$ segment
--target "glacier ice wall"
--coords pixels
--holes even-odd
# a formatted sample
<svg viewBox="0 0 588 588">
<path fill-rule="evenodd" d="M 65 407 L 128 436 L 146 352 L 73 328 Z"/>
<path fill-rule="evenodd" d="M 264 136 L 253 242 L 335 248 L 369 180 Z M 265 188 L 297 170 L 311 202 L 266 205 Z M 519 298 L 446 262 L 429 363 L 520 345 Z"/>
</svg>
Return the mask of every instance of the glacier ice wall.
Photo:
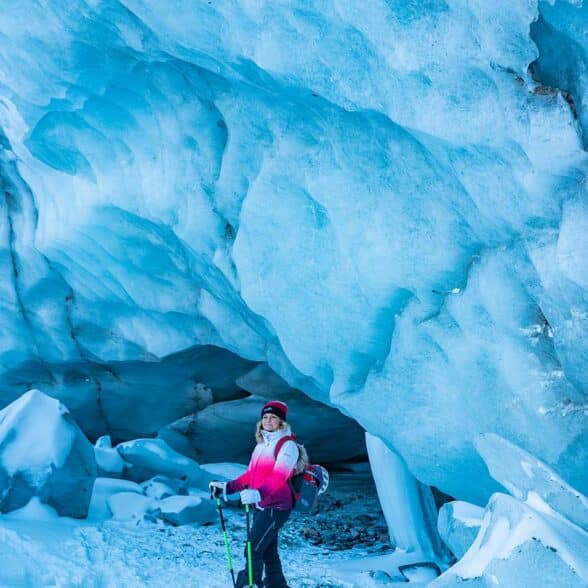
<svg viewBox="0 0 588 588">
<path fill-rule="evenodd" d="M 536 454 L 585 493 L 588 338 L 588 206 L 586 196 L 586 40 L 584 36 L 587 9 L 574 2 L 428 0 L 420 2 L 394 0 L 297 2 L 98 0 L 25 0 L 4 6 L 0 15 L 0 272 L 0 394 L 7 401 L 33 385 L 75 400 L 71 380 L 87 394 L 108 388 L 115 403 L 124 395 L 126 365 L 156 365 L 206 345 L 228 355 L 236 378 L 248 369 L 238 362 L 264 362 L 294 386 L 345 411 L 401 454 L 417 478 L 454 496 L 483 504 L 495 487 L 471 442 L 478 433 L 495 432 Z M 142 395 L 143 380 L 130 387 Z"/>
</svg>

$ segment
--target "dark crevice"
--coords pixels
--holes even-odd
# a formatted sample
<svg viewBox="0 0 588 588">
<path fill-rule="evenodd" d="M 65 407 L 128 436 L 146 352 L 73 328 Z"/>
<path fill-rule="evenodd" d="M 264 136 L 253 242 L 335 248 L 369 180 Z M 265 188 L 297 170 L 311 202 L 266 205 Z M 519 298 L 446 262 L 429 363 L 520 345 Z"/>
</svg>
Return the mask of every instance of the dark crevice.
<svg viewBox="0 0 588 588">
<path fill-rule="evenodd" d="M 385 333 L 378 345 L 373 346 L 368 353 L 363 353 L 359 365 L 366 365 L 353 377 L 353 388 L 346 390 L 346 394 L 359 392 L 365 388 L 367 382 L 370 377 L 381 372 L 385 365 L 386 361 L 390 354 L 392 346 L 392 342 L 398 319 L 416 296 L 407 289 L 399 288 L 387 307 L 380 310 L 376 317 L 377 331 Z"/>
<path fill-rule="evenodd" d="M 90 356 L 78 339 L 72 317 L 72 308 L 75 303 L 75 296 L 73 290 L 70 289 L 69 293 L 65 298 L 65 314 L 70 336 L 77 350 L 80 359 L 91 362 L 96 359 Z M 111 435 L 112 428 L 109 422 L 104 406 L 102 385 L 100 381 L 92 372 L 88 372 L 88 377 L 94 384 L 96 391 L 96 404 L 99 415 L 104 425 L 104 430 Z"/>
<path fill-rule="evenodd" d="M 30 334 L 31 340 L 34 344 L 37 358 L 50 382 L 56 383 L 56 379 L 41 355 L 36 335 L 36 330 L 30 318 L 23 299 L 19 267 L 19 260 L 17 250 L 17 242 L 18 238 L 15 227 L 15 216 L 24 213 L 17 195 L 21 193 L 10 177 L 20 178 L 14 162 L 6 160 L 5 152 L 10 150 L 10 142 L 0 129 L 0 191 L 3 196 L 6 209 L 6 215 L 8 230 L 8 250 L 14 295 L 21 316 Z M 38 219 L 38 213 L 30 192 L 25 184 L 24 192 L 31 200 L 31 205 L 35 227 Z"/>
<path fill-rule="evenodd" d="M 575 8 L 554 6 L 548 8 L 544 15 L 540 13 L 538 19 L 530 25 L 530 35 L 538 49 L 538 58 L 528 66 L 528 71 L 537 86 L 534 90 L 535 94 L 554 96 L 560 95 L 568 104 L 573 117 L 578 123 L 584 150 L 588 145 L 588 130 L 583 109 L 583 96 L 585 92 L 579 72 L 583 71 L 588 65 L 581 39 L 577 37 L 577 31 L 573 28 L 579 26 L 584 8 Z"/>
<path fill-rule="evenodd" d="M 472 253 L 465 270 L 463 278 L 459 286 L 456 285 L 455 289 L 449 290 L 440 290 L 434 289 L 430 291 L 440 297 L 440 300 L 438 306 L 428 314 L 421 319 L 418 324 L 422 324 L 438 318 L 442 310 L 446 308 L 446 304 L 448 297 L 458 295 L 467 289 L 471 273 L 473 269 L 478 263 L 482 254 L 482 250 L 481 248 Z"/>
<path fill-rule="evenodd" d="M 230 242 L 233 242 L 235 238 L 235 230 L 233 226 L 229 223 L 227 222 L 225 226 L 225 239 Z"/>
</svg>

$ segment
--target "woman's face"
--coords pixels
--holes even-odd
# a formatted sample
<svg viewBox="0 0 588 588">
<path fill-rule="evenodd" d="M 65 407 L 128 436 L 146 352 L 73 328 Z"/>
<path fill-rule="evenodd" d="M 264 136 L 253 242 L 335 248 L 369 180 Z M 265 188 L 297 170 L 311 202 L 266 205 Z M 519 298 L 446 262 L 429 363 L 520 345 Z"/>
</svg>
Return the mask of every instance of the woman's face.
<svg viewBox="0 0 588 588">
<path fill-rule="evenodd" d="M 278 430 L 280 423 L 280 419 L 278 416 L 271 413 L 265 413 L 262 418 L 262 427 L 265 431 L 272 432 Z"/>
</svg>

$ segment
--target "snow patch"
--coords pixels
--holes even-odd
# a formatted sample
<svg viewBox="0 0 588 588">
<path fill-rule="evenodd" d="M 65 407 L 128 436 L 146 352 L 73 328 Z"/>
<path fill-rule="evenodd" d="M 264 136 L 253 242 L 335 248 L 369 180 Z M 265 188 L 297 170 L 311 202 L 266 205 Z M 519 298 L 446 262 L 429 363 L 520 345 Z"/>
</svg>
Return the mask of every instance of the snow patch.
<svg viewBox="0 0 588 588">
<path fill-rule="evenodd" d="M 0 439 L 13 439 L 13 442 L 6 442 L 0 456 L 0 461 L 8 473 L 12 475 L 21 470 L 24 463 L 32 476 L 43 480 L 52 463 L 57 469 L 63 466 L 75 437 L 73 430 L 62 428 L 61 416 L 68 413 L 67 409 L 57 400 L 34 389 L 25 393 L 8 407 L 0 412 Z M 40 413 L 46 414 L 46 418 L 40 419 L 35 417 Z"/>
</svg>

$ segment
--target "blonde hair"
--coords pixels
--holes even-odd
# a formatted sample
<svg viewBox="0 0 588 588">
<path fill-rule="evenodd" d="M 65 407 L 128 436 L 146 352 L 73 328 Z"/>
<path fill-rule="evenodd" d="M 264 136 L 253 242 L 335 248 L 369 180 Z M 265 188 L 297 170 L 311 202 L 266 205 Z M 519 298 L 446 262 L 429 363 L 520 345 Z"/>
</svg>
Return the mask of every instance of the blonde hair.
<svg viewBox="0 0 588 588">
<path fill-rule="evenodd" d="M 304 446 L 296 441 L 295 442 L 299 451 L 299 453 L 295 471 L 296 474 L 303 472 L 309 463 L 309 459 L 308 454 Z M 263 443 L 263 437 L 262 433 L 263 429 L 261 420 L 259 420 L 256 426 L 255 434 L 255 438 L 257 443 Z M 288 423 L 284 420 L 280 419 L 279 430 L 284 430 L 289 427 Z"/>
</svg>

